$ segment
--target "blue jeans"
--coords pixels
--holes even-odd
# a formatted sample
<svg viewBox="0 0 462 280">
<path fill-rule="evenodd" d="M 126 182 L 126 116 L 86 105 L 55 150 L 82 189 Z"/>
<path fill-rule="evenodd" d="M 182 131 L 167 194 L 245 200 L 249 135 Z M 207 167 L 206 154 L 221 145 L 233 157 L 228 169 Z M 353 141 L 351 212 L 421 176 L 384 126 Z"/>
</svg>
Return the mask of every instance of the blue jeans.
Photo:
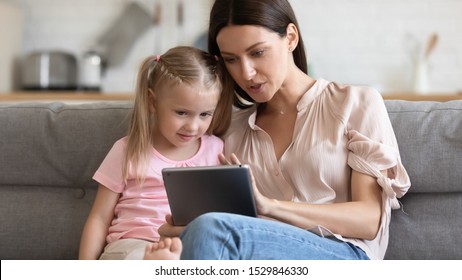
<svg viewBox="0 0 462 280">
<path fill-rule="evenodd" d="M 333 238 L 325 238 L 303 229 L 280 222 L 224 213 L 207 213 L 197 218 L 187 226 L 181 237 L 183 244 L 181 259 L 218 260 L 269 260 L 273 259 L 284 260 L 332 260 L 347 259 L 352 260 L 369 259 L 363 250 L 352 244 Z"/>
</svg>

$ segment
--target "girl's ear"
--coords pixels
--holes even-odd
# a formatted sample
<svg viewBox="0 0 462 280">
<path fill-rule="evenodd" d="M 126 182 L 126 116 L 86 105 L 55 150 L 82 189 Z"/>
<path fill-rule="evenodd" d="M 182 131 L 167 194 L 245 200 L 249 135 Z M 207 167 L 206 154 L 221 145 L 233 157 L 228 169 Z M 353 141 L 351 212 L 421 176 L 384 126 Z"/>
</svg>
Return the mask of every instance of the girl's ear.
<svg viewBox="0 0 462 280">
<path fill-rule="evenodd" d="M 287 27 L 286 37 L 288 40 L 288 48 L 289 52 L 292 52 L 297 47 L 299 39 L 299 36 L 297 27 L 293 23 L 289 23 Z"/>
<path fill-rule="evenodd" d="M 148 103 L 149 112 L 152 114 L 156 112 L 156 96 L 153 90 L 152 89 L 148 89 L 148 99 L 149 105 Z"/>
</svg>

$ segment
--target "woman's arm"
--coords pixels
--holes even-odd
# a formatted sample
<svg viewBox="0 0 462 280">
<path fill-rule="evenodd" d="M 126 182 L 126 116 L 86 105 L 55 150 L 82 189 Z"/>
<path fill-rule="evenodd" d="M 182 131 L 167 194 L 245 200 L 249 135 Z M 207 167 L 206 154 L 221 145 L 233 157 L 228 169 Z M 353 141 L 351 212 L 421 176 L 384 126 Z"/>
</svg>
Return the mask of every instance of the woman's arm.
<svg viewBox="0 0 462 280">
<path fill-rule="evenodd" d="M 309 204 L 300 202 L 282 201 L 268 198 L 264 196 L 259 192 L 254 182 L 254 193 L 258 214 L 264 216 L 278 220 L 305 229 L 320 225 L 325 227 L 334 232 L 346 237 L 370 240 L 374 239 L 378 231 L 381 217 L 382 209 L 381 189 L 374 177 L 364 174 L 358 172 L 353 170 L 351 177 L 351 187 L 352 201 L 350 202 L 327 204 Z M 220 159 L 223 164 L 240 164 L 238 159 L 233 153 L 229 161 L 221 154 Z"/>
<path fill-rule="evenodd" d="M 321 225 L 345 237 L 356 238 L 370 240 L 374 239 L 378 232 L 382 210 L 381 189 L 374 178 L 368 175 L 353 171 L 351 177 L 352 201 L 350 202 L 327 204 L 310 204 L 285 201 L 280 201 L 263 197 L 261 194 L 257 196 L 260 207 L 261 215 L 266 216 L 303 228 L 309 228 L 317 225 Z"/>
<path fill-rule="evenodd" d="M 112 191 L 102 185 L 99 185 L 95 200 L 83 230 L 80 244 L 79 255 L 79 259 L 89 259 L 93 260 L 98 259 L 102 252 L 106 243 L 106 237 L 108 233 L 108 229 L 113 218 L 114 214 L 114 210 L 119 198 L 119 194 Z"/>
</svg>

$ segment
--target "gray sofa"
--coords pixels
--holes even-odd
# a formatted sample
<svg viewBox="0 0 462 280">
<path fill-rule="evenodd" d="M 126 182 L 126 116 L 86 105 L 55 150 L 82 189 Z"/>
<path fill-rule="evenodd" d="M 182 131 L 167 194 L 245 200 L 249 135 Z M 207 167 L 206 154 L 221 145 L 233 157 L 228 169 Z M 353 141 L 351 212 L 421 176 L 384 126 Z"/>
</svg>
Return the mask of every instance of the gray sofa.
<svg viewBox="0 0 462 280">
<path fill-rule="evenodd" d="M 90 178 L 115 141 L 126 134 L 132 103 L 126 101 L 75 104 L 51 103 L 0 103 L 0 256 L 1 260 L 12 259 L 77 259 L 80 235 L 93 201 L 97 184 Z M 403 162 L 408 170 L 413 185 L 409 193 L 401 199 L 402 209 L 393 211 L 389 247 L 385 259 L 462 259 L 462 101 L 440 102 L 385 101 L 399 143 Z"/>
</svg>

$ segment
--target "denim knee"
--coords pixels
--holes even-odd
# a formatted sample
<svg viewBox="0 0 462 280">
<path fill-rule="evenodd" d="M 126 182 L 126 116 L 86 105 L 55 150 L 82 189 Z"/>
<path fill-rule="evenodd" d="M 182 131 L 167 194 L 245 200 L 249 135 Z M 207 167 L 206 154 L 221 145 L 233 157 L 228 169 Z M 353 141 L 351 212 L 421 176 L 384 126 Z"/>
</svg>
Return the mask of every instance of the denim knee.
<svg viewBox="0 0 462 280">
<path fill-rule="evenodd" d="M 205 214 L 201 215 L 192 221 L 186 228 L 182 235 L 182 239 L 186 235 L 190 234 L 197 235 L 193 232 L 202 232 L 207 229 L 212 227 L 214 230 L 218 230 L 224 226 L 226 227 L 225 221 L 229 220 L 228 216 L 231 214 L 216 212 L 205 213 Z M 203 235 L 198 235 L 201 236 Z"/>
<path fill-rule="evenodd" d="M 213 212 L 201 215 L 191 222 L 185 229 L 181 235 L 181 237 L 183 244 L 183 249 L 181 257 L 183 259 L 220 259 L 222 254 L 223 249 L 222 248 L 230 234 L 231 229 L 230 225 L 232 224 L 228 216 L 229 214 Z"/>
</svg>

